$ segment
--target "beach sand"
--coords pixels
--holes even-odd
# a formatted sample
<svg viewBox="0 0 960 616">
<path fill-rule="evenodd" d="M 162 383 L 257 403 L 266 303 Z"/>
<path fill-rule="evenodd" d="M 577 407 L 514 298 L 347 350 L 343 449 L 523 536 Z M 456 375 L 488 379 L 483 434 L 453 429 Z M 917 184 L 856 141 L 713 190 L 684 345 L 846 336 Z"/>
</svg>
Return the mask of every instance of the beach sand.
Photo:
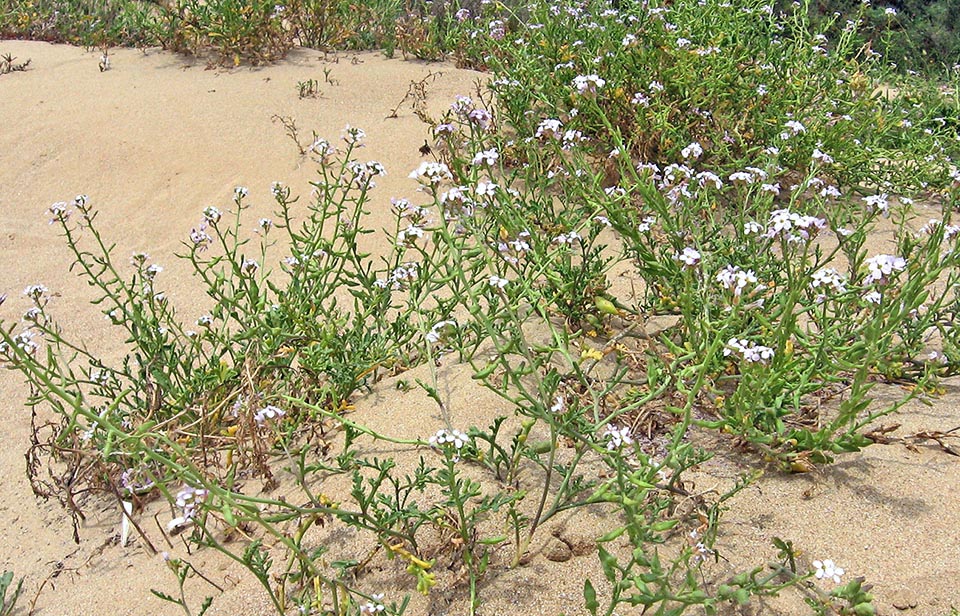
<svg viewBox="0 0 960 616">
<path fill-rule="evenodd" d="M 348 123 L 367 132 L 362 160 L 379 160 L 387 169 L 373 196 L 368 224 L 375 229 L 391 226 L 390 197 L 414 197 L 415 183 L 406 176 L 419 164 L 427 127 L 404 102 L 395 118 L 388 118 L 413 83 L 431 75 L 426 108 L 438 118 L 458 94 L 470 94 L 484 75 L 446 65 L 388 59 L 376 53 L 326 55 L 301 49 L 276 66 L 208 70 L 202 62 L 158 51 L 113 50 L 111 71 L 98 70 L 99 52 L 36 42 L 0 41 L 0 52 L 32 60 L 28 71 L 0 76 L 3 119 L 0 140 L 0 292 L 9 294 L 0 316 L 12 323 L 29 305 L 20 290 L 40 282 L 56 293 L 49 308 L 63 326 L 108 357 L 117 357 L 123 346 L 94 305 L 92 290 L 69 270 L 70 256 L 45 210 L 50 204 L 86 193 L 99 211 L 98 227 L 116 246 L 119 264 L 134 250 L 145 251 L 165 268 L 157 280 L 187 321 L 206 312 L 207 300 L 185 261 L 174 258 L 207 205 L 229 208 L 235 186 L 247 186 L 253 211 L 270 212 L 270 183 L 280 180 L 307 199 L 316 167 L 301 156 L 274 116 L 294 118 L 305 142 L 313 131 L 335 143 Z M 960 601 L 960 459 L 927 442 L 912 449 L 898 442 L 840 456 L 834 464 L 804 475 L 784 475 L 772 469 L 730 502 L 716 546 L 722 559 L 707 569 L 717 575 L 744 570 L 775 558 L 771 537 L 792 540 L 804 562 L 830 558 L 846 569 L 845 579 L 863 575 L 873 585 L 880 614 L 947 615 Z M 23 402 L 28 392 L 14 371 L 0 374 L 0 566 L 26 578 L 20 614 L 35 600 L 36 614 L 47 616 L 178 614 L 182 611 L 151 596 L 150 588 L 175 594 L 175 581 L 161 557 L 150 553 L 138 539 L 125 548 L 115 543 L 121 514 L 115 502 L 92 497 L 84 503 L 86 516 L 76 545 L 69 517 L 58 503 L 36 500 L 25 477 L 24 452 L 29 445 L 30 415 Z M 498 556 L 481 586 L 482 614 L 583 614 L 582 581 L 589 576 L 600 589 L 603 577 L 591 540 L 611 527 L 598 512 L 588 511 L 555 520 L 537 537 L 528 563 L 514 570 L 504 566 L 509 555 Z M 157 548 L 187 559 L 225 591 L 221 593 L 196 576 L 187 583 L 193 610 L 205 595 L 216 596 L 210 614 L 271 614 L 270 605 L 245 569 L 208 550 L 192 551 L 177 537 L 167 546 L 157 525 L 169 519 L 169 510 L 157 504 L 140 519 Z M 420 391 L 398 392 L 395 379 L 386 379 L 355 401 L 354 421 L 378 426 L 397 437 L 425 437 L 444 425 L 435 405 Z M 469 378 L 469 370 L 448 360 L 437 370 L 454 424 L 484 426 L 507 410 L 502 401 Z M 912 403 L 886 422 L 904 424 L 896 434 L 949 430 L 960 425 L 957 382 L 949 382 L 946 395 L 930 404 Z M 736 453 L 729 442 L 717 442 L 718 456 L 696 470 L 696 490 L 722 489 L 751 468 L 763 468 L 763 461 Z M 414 596 L 408 614 L 466 614 L 464 594 L 438 586 L 427 600 Z M 364 583 L 381 583 L 393 601 L 416 588 L 397 562 L 383 564 Z M 800 600 L 792 597 L 750 604 L 745 614 L 810 613 Z M 321 96 L 299 98 L 297 82 L 318 80 Z M 423 452 L 375 450 L 412 466 Z M 562 563 L 545 558 L 562 549 L 572 548 Z M 353 539 L 348 534 L 334 547 L 347 554 Z M 411 382 L 426 369 L 418 368 L 402 377 Z M 894 386 L 882 385 L 877 393 L 894 396 Z M 441 580 L 456 579 L 456 571 L 445 571 Z"/>
</svg>

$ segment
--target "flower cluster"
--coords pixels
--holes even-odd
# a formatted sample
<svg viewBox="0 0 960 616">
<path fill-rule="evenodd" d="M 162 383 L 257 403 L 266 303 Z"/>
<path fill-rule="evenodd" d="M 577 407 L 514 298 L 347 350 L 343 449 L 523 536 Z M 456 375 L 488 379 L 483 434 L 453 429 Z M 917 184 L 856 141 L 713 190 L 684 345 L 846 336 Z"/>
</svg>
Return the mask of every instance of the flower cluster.
<svg viewBox="0 0 960 616">
<path fill-rule="evenodd" d="M 606 448 L 611 451 L 618 450 L 626 445 L 628 446 L 634 443 L 629 427 L 619 427 L 613 424 L 607 424 L 603 436 L 607 441 Z"/>
<path fill-rule="evenodd" d="M 871 284 L 875 282 L 882 285 L 888 282 L 891 275 L 897 272 L 902 271 L 906 268 L 906 262 L 902 257 L 886 254 L 882 254 L 866 259 L 865 263 L 867 267 L 867 275 L 864 280 L 864 284 Z"/>
<path fill-rule="evenodd" d="M 838 293 L 843 293 L 846 289 L 846 279 L 833 268 L 823 268 L 812 274 L 810 286 L 814 290 L 818 290 L 822 288 L 831 288 Z"/>
<path fill-rule="evenodd" d="M 716 281 L 732 292 L 735 297 L 741 296 L 747 285 L 756 285 L 758 281 L 756 274 L 753 270 L 744 270 L 739 267 L 731 265 L 728 265 L 716 274 Z"/>
<path fill-rule="evenodd" d="M 736 352 L 746 361 L 750 363 L 768 363 L 774 357 L 774 350 L 769 347 L 758 345 L 751 341 L 734 337 L 729 340 L 723 352 L 723 356 L 729 356 Z"/>
<path fill-rule="evenodd" d="M 563 123 L 557 119 L 544 119 L 538 126 L 535 135 L 539 139 L 552 139 L 556 140 L 561 138 L 563 133 Z"/>
<path fill-rule="evenodd" d="M 382 601 L 384 594 L 382 593 L 370 595 L 371 600 L 360 606 L 360 615 L 370 615 L 384 613 L 385 607 Z M 462 11 L 467 9 L 461 9 Z"/>
<path fill-rule="evenodd" d="M 794 242 L 812 239 L 823 229 L 828 225 L 825 219 L 812 216 L 798 214 L 787 209 L 781 209 L 771 212 L 765 237 L 772 238 L 779 236 L 785 236 L 788 242 Z"/>
<path fill-rule="evenodd" d="M 497 246 L 497 250 L 506 261 L 515 265 L 519 263 L 519 257 L 532 249 L 528 241 L 531 236 L 530 231 L 522 231 L 513 239 L 498 242 Z"/>
<path fill-rule="evenodd" d="M 377 279 L 374 284 L 381 288 L 389 288 L 395 290 L 402 290 L 406 288 L 409 283 L 416 280 L 419 275 L 419 264 L 412 262 L 395 267 L 387 279 Z"/>
<path fill-rule="evenodd" d="M 417 169 L 410 173 L 409 177 L 416 180 L 423 186 L 435 186 L 444 181 L 448 181 L 454 179 L 446 164 L 432 161 L 425 161 L 420 163 Z"/>
<path fill-rule="evenodd" d="M 573 85 L 579 94 L 584 95 L 594 95 L 605 85 L 606 81 L 594 73 L 589 75 L 581 75 L 574 78 Z"/>
<path fill-rule="evenodd" d="M 201 488 L 197 488 L 187 485 L 176 494 L 175 504 L 180 510 L 180 515 L 167 523 L 167 530 L 171 532 L 179 531 L 191 524 L 199 512 L 199 507 L 204 501 L 208 495 L 208 491 Z"/>
<path fill-rule="evenodd" d="M 830 579 L 835 583 L 839 584 L 841 580 L 841 577 L 845 572 L 843 568 L 837 567 L 834 561 L 828 559 L 823 561 L 815 560 L 812 563 L 815 569 L 815 577 L 818 579 Z"/>
</svg>

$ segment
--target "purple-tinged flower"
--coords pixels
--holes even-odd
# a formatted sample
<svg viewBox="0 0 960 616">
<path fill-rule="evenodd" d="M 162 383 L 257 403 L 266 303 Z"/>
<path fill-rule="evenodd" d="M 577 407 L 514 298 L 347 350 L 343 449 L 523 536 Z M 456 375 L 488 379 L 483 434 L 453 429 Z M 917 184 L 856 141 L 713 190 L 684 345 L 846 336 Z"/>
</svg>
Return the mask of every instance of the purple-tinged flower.
<svg viewBox="0 0 960 616">
<path fill-rule="evenodd" d="M 196 248 L 197 252 L 201 252 L 213 242 L 212 238 L 206 231 L 206 224 L 202 224 L 197 228 L 191 229 L 190 236 L 190 240 Z"/>
<path fill-rule="evenodd" d="M 281 418 L 287 413 L 285 411 L 274 405 L 268 405 L 258 410 L 254 415 L 254 419 L 258 425 L 263 426 L 269 419 L 270 421 Z"/>
<path fill-rule="evenodd" d="M 479 109 L 474 109 L 468 113 L 467 118 L 471 123 L 477 125 L 480 129 L 485 130 L 488 128 L 493 118 L 489 111 L 477 108 Z"/>
<path fill-rule="evenodd" d="M 753 270 L 744 270 L 739 267 L 728 264 L 725 268 L 719 271 L 716 275 L 716 281 L 732 292 L 735 297 L 741 296 L 745 288 L 749 285 L 756 285 L 758 281 L 756 274 Z"/>
<path fill-rule="evenodd" d="M 701 261 L 702 256 L 700 252 L 691 247 L 685 247 L 682 251 L 675 254 L 673 259 L 680 261 L 685 266 L 689 268 L 695 268 Z"/>
<path fill-rule="evenodd" d="M 48 213 L 53 217 L 49 220 L 49 224 L 52 224 L 57 221 L 65 222 L 68 219 L 72 212 L 67 203 L 62 201 L 52 204 L 48 209 Z"/>
<path fill-rule="evenodd" d="M 876 282 L 882 285 L 887 283 L 890 277 L 897 272 L 903 271 L 906 267 L 906 262 L 902 257 L 886 254 L 882 254 L 866 259 L 865 263 L 867 267 L 868 274 L 864 280 L 864 284 L 870 284 Z"/>
</svg>

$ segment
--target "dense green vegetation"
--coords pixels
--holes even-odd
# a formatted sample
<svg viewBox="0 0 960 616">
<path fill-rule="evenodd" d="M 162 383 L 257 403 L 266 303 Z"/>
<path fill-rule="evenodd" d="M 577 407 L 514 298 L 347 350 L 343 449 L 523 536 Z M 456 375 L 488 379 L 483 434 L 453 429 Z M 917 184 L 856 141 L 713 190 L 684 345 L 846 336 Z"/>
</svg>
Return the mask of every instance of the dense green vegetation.
<svg viewBox="0 0 960 616">
<path fill-rule="evenodd" d="M 868 13 L 883 8 L 859 6 L 865 23 L 828 18 L 808 5 L 777 10 L 760 2 L 561 2 L 512 7 L 497 3 L 412 5 L 214 0 L 152 4 L 14 1 L 0 21 L 4 33 L 93 45 L 156 44 L 230 63 L 275 61 L 295 45 L 373 47 L 490 70 L 489 86 L 457 97 L 444 117 L 426 118 L 432 156 L 410 172 L 410 198 L 394 202 L 395 227 L 378 235 L 364 221 L 382 164 L 356 159 L 365 134 L 355 127 L 302 148 L 319 170 L 309 202 L 281 183 L 271 187 L 276 217 L 247 220 L 248 189 L 237 186 L 232 204 L 206 208 L 182 249 L 212 303 L 200 318 L 180 316 L 163 290 L 162 267 L 141 253 L 119 258 L 96 224 L 96 209 L 85 195 L 51 205 L 49 215 L 74 257 L 73 267 L 97 290 L 96 307 L 128 340 L 124 361 L 109 363 L 57 324 L 57 296 L 39 282 L 25 289 L 23 318 L 1 326 L 0 358 L 28 381 L 33 404 L 61 419 L 38 429 L 30 479 L 38 495 L 73 490 L 103 491 L 125 511 L 137 500 L 162 495 L 177 513 L 166 528 L 245 564 L 281 614 L 402 614 L 409 594 L 448 585 L 465 612 L 475 613 L 489 571 L 519 566 L 547 519 L 582 507 L 604 514 L 610 528 L 595 541 L 604 579 L 583 580 L 583 609 L 595 615 L 641 607 L 655 614 L 708 613 L 780 592 L 800 592 L 816 614 L 874 614 L 869 589 L 829 560 L 807 560 L 787 540 L 773 539 L 779 558 L 728 577 L 711 568 L 725 504 L 756 477 L 753 472 L 709 498 L 686 491 L 685 473 L 713 455 L 690 441 L 695 430 L 710 431 L 780 472 L 806 472 L 871 444 L 870 425 L 960 371 L 960 249 L 954 216 L 960 200 L 957 86 L 901 78 L 875 50 Z M 434 435 L 384 434 L 356 421 L 348 409 L 378 379 L 422 366 L 425 376 L 398 389 L 422 388 L 446 422 Z M 449 415 L 432 366 L 452 361 L 506 400 L 512 411 L 484 427 Z M 395 558 L 407 564 L 408 584 L 386 589 L 368 587 L 365 565 Z M 339 554 L 324 538 L 347 527 L 374 546 L 362 562 Z M 245 493 L 235 485 L 240 475 L 286 482 L 295 497 Z M 613 293 L 609 268 L 627 262 L 636 283 L 632 293 Z M 934 192 L 942 205 L 937 219 L 916 221 L 911 203 Z M 190 611 L 182 586 L 194 565 L 173 557 L 180 595 L 156 594 Z M 883 379 L 911 385 L 882 405 L 872 391 Z M 891 226 L 895 241 L 881 253 L 868 240 L 879 224 Z M 382 258 L 374 259 L 357 247 L 360 234 L 380 238 Z M 419 464 L 399 466 L 400 447 L 417 451 Z M 385 447 L 373 458 L 358 445 L 370 438 Z M 67 466 L 71 485 L 57 485 L 52 469 Z M 339 476 L 349 488 L 328 494 L 324 482 Z M 657 316 L 671 323 L 654 336 L 645 327 Z"/>
</svg>

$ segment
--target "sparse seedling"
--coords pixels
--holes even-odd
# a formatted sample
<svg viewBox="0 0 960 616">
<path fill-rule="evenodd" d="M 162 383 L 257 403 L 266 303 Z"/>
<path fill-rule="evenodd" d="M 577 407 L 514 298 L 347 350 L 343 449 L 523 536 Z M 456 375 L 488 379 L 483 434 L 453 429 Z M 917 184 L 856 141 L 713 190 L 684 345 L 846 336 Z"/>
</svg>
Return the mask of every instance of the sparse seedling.
<svg viewBox="0 0 960 616">
<path fill-rule="evenodd" d="M 15 57 L 8 53 L 0 56 L 0 75 L 16 72 L 25 71 L 30 64 L 31 60 L 29 59 L 23 62 L 17 62 Z"/>
<path fill-rule="evenodd" d="M 298 97 L 301 99 L 308 98 L 315 98 L 321 95 L 320 86 L 319 81 L 312 79 L 304 81 L 299 81 L 297 84 Z"/>
<path fill-rule="evenodd" d="M 0 578 L 0 616 L 12 616 L 17 602 L 22 590 L 23 582 L 22 577 L 17 583 L 14 589 L 13 585 L 14 575 L 12 571 L 4 571 Z"/>
</svg>

